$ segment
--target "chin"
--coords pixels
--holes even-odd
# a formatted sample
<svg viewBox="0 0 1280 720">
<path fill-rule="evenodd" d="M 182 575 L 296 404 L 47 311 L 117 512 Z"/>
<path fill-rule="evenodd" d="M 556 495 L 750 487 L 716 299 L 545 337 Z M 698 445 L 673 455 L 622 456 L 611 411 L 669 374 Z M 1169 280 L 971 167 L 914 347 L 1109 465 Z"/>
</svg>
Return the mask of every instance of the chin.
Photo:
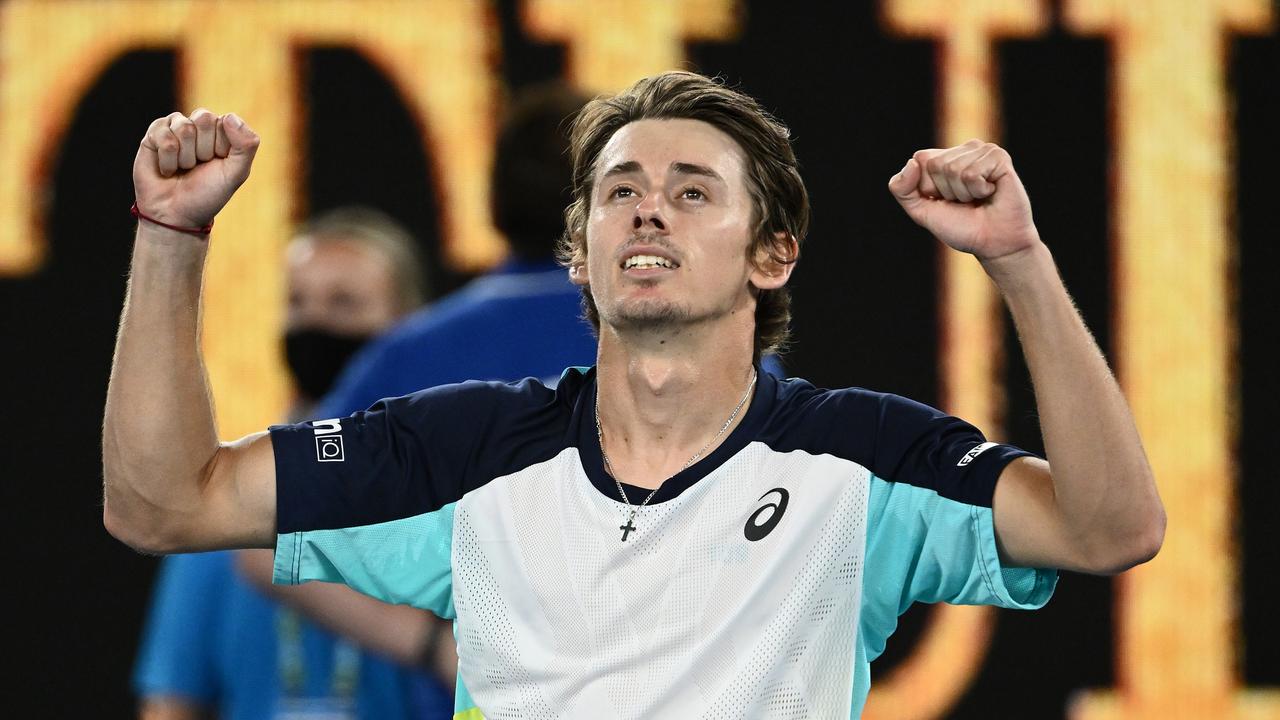
<svg viewBox="0 0 1280 720">
<path fill-rule="evenodd" d="M 689 308 L 663 300 L 649 299 L 622 303 L 608 319 L 611 324 L 621 329 L 633 330 L 662 328 L 685 324 L 692 320 L 692 314 Z"/>
</svg>

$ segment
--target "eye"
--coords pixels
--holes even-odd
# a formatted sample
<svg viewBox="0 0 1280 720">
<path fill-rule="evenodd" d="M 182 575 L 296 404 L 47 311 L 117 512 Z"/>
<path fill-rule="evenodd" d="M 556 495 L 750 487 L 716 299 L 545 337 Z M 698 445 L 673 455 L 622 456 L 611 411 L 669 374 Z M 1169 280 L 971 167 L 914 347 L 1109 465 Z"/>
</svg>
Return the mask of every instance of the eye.
<svg viewBox="0 0 1280 720">
<path fill-rule="evenodd" d="M 635 197 L 636 195 L 635 191 L 628 186 L 622 185 L 616 187 L 610 191 L 609 196 L 611 198 L 628 198 Z"/>
<path fill-rule="evenodd" d="M 703 191 L 695 187 L 687 187 L 682 190 L 680 194 L 680 198 L 687 200 L 701 200 L 705 199 L 705 195 Z"/>
</svg>

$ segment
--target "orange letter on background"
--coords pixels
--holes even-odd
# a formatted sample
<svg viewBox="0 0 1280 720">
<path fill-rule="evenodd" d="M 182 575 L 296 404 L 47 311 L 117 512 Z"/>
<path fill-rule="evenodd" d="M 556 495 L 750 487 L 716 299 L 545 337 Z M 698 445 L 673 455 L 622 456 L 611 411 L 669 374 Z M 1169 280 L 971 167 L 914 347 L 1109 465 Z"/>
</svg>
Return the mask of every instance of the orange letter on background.
<svg viewBox="0 0 1280 720">
<path fill-rule="evenodd" d="M 570 79 L 579 86 L 594 92 L 615 92 L 645 76 L 678 68 L 684 59 L 683 42 L 688 39 L 727 40 L 737 34 L 736 0 L 572 0 L 524 0 L 523 24 L 531 36 L 544 40 L 565 42 L 568 47 Z"/>
<path fill-rule="evenodd" d="M 199 106 L 240 113 L 264 138 L 251 179 L 219 216 L 204 282 L 209 300 L 203 317 L 205 358 L 217 403 L 220 435 L 231 438 L 255 431 L 280 418 L 287 400 L 287 384 L 277 349 L 283 310 L 282 248 L 291 232 L 296 191 L 297 75 L 290 58 L 294 48 L 311 44 L 345 45 L 359 49 L 393 79 L 425 129 L 425 145 L 435 148 L 446 256 L 462 267 L 480 268 L 499 258 L 503 247 L 489 221 L 487 183 L 492 146 L 495 61 L 488 4 L 469 0 L 176 0 L 161 3 L 144 0 L 16 0 L 0 5 L 0 205 L 0 273 L 33 272 L 44 252 L 38 190 L 49 182 L 42 174 L 70 120 L 76 103 L 103 68 L 120 54 L 141 47 L 171 46 L 181 48 L 184 110 Z M 118 181 L 129 182 L 125 167 Z"/>
<path fill-rule="evenodd" d="M 1231 527 L 1234 510 L 1230 355 L 1233 344 L 1229 266 L 1231 251 L 1228 99 L 1225 78 L 1225 31 L 1266 31 L 1271 20 L 1269 0 L 1066 0 L 1065 19 L 1072 31 L 1110 34 L 1113 45 L 1115 102 L 1114 217 L 1119 375 L 1133 409 L 1166 506 L 1169 528 L 1159 557 L 1117 578 L 1117 689 L 1080 696 L 1070 715 L 1078 720 L 1280 718 L 1280 691 L 1239 689 L 1235 648 L 1241 640 L 1237 627 L 1237 570 Z"/>
</svg>

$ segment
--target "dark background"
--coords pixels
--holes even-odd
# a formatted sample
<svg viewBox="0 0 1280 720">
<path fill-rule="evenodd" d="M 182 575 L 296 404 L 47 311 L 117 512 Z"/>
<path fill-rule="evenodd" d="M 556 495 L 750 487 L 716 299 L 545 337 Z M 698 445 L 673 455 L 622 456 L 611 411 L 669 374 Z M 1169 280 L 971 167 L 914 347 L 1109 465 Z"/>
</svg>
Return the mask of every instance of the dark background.
<svg viewBox="0 0 1280 720">
<path fill-rule="evenodd" d="M 139 555 L 108 536 L 101 526 L 100 421 L 132 236 L 130 167 L 137 142 L 150 121 L 176 108 L 176 49 L 122 55 L 82 100 L 53 170 L 48 220 L 51 249 L 47 263 L 33 276 L 0 279 L 0 367 L 8 407 L 0 416 L 6 538 L 14 568 L 5 583 L 11 619 L 5 624 L 9 701 L 29 696 L 43 717 L 129 717 L 133 711 L 129 676 L 156 559 Z M 937 254 L 934 241 L 909 223 L 883 186 L 914 149 L 935 144 L 937 74 L 933 42 L 887 38 L 871 3 L 842 8 L 813 5 L 801 14 L 780 3 L 749 2 L 740 42 L 689 45 L 690 67 L 719 75 L 759 98 L 791 126 L 814 206 L 812 230 L 794 279 L 796 343 L 786 362 L 791 372 L 827 386 L 861 385 L 937 403 Z M 1266 608 L 1279 589 L 1280 540 L 1269 524 L 1280 501 L 1271 455 L 1270 414 L 1280 394 L 1274 370 L 1280 360 L 1277 224 L 1274 169 L 1280 162 L 1278 86 L 1280 39 L 1274 34 L 1228 42 L 1237 160 L 1235 221 L 1239 241 L 1236 279 L 1239 495 L 1242 574 L 1241 676 L 1250 685 L 1280 685 L 1280 624 Z M 1068 285 L 1104 350 L 1110 353 L 1112 295 L 1108 233 L 1109 53 L 1105 40 L 1074 37 L 1057 30 L 1034 40 L 1002 42 L 996 47 L 1005 139 L 1031 195 L 1041 233 L 1054 251 Z M 316 47 L 297 51 L 310 111 L 304 204 L 315 210 L 355 201 L 379 205 L 404 221 L 423 239 L 438 293 L 467 280 L 439 264 L 435 179 L 417 130 L 392 86 L 354 51 Z M 1058 718 L 1075 689 L 1113 685 L 1111 581 L 1065 573 L 1052 603 L 1037 613 L 1001 612 L 985 670 L 950 716 Z M 511 88 L 563 74 L 564 49 L 530 42 L 520 29 L 513 5 L 500 9 L 502 75 Z M 1029 449 L 1042 451 L 1027 372 L 1013 352 L 1009 369 L 1009 439 Z M 911 610 L 873 674 L 881 675 L 909 651 L 926 607 Z"/>
</svg>

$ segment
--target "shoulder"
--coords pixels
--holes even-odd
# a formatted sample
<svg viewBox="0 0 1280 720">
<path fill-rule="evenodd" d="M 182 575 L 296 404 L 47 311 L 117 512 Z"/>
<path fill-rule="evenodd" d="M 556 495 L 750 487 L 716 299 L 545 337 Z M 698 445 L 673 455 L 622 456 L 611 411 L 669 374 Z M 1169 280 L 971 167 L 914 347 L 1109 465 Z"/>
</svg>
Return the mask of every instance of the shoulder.
<svg viewBox="0 0 1280 720">
<path fill-rule="evenodd" d="M 479 417 L 500 416 L 509 420 L 531 412 L 552 414 L 571 411 L 584 382 L 585 375 L 578 369 L 568 369 L 557 387 L 548 387 L 540 379 L 530 377 L 511 382 L 493 381 L 468 381 L 431 387 L 399 397 L 380 400 L 367 411 L 355 414 L 357 418 L 380 412 L 401 416 L 418 417 L 435 422 L 443 421 L 453 427 Z"/>
<path fill-rule="evenodd" d="M 577 398 L 588 381 L 585 373 L 572 369 L 553 390 L 533 377 L 511 383 L 474 381 L 425 389 L 405 396 L 384 399 L 350 416 L 271 428 L 277 471 L 278 531 L 347 528 L 400 520 L 438 510 L 495 479 L 553 458 L 574 443 L 573 424 Z"/>
<path fill-rule="evenodd" d="M 800 377 L 777 381 L 775 398 L 769 425 L 770 444 L 779 450 L 802 449 L 841 455 L 853 439 L 872 444 L 891 441 L 903 433 L 917 434 L 925 426 L 948 416 L 935 408 L 901 396 L 857 387 L 833 389 L 820 388 Z"/>
<path fill-rule="evenodd" d="M 901 396 L 858 388 L 820 389 L 801 379 L 778 381 L 773 410 L 762 439 L 776 451 L 797 451 L 829 455 L 858 464 L 884 480 L 918 486 L 961 502 L 990 507 L 993 488 L 1001 470 L 1011 459 L 1029 454 L 1012 446 L 990 443 L 975 426 L 927 405 Z"/>
</svg>

